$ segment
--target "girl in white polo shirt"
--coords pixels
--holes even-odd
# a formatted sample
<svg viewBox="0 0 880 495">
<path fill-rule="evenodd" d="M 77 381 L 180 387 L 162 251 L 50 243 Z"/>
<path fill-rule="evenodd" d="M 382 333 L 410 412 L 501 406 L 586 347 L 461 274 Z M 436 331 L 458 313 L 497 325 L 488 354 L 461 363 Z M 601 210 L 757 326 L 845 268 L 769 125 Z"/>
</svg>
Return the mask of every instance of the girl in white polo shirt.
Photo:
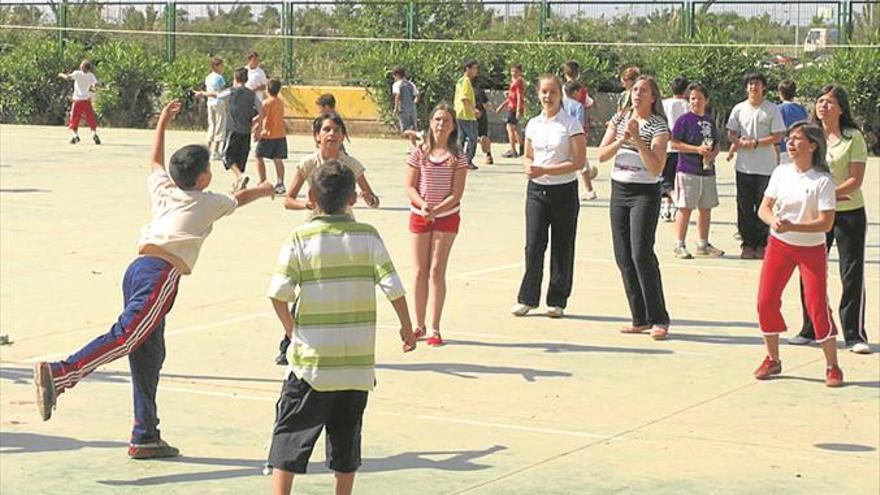
<svg viewBox="0 0 880 495">
<path fill-rule="evenodd" d="M 531 119 L 526 127 L 524 166 L 528 182 L 526 206 L 526 267 L 517 300 L 511 311 L 516 316 L 523 316 L 538 306 L 543 275 L 544 256 L 549 238 L 551 240 L 551 271 L 547 299 L 547 316 L 558 318 L 562 317 L 572 287 L 577 221 L 579 210 L 577 172 L 584 168 L 586 153 L 586 140 L 581 123 L 562 110 L 562 84 L 556 76 L 544 75 L 539 79 L 538 94 L 543 110 L 539 115 Z"/>
<path fill-rule="evenodd" d="M 661 202 L 660 175 L 665 165 L 669 131 L 660 93 L 655 80 L 649 76 L 640 76 L 630 91 L 631 105 L 619 111 L 609 122 L 598 152 L 600 162 L 614 159 L 610 205 L 610 217 L 615 258 L 622 277 L 632 317 L 632 323 L 621 328 L 621 333 L 636 334 L 648 331 L 655 340 L 667 339 L 670 320 L 666 309 L 659 264 L 654 252 L 655 236 Z"/>
<path fill-rule="evenodd" d="M 782 164 L 773 171 L 758 213 L 762 221 L 770 226 L 770 234 L 761 272 L 757 306 L 760 325 L 767 348 L 767 356 L 753 375 L 762 380 L 781 373 L 782 367 L 779 357 L 779 334 L 788 329 L 781 313 L 782 294 L 796 266 L 799 270 L 803 285 L 806 308 L 815 329 L 816 341 L 820 342 L 826 359 L 826 385 L 830 387 L 840 386 L 843 382 L 843 374 L 837 363 L 836 339 L 837 331 L 832 320 L 827 299 L 827 254 L 825 246 L 825 235 L 833 226 L 835 215 L 835 185 L 826 162 L 827 145 L 823 129 L 815 124 L 800 122 L 790 126 L 787 135 L 787 152 L 793 163 Z"/>
</svg>

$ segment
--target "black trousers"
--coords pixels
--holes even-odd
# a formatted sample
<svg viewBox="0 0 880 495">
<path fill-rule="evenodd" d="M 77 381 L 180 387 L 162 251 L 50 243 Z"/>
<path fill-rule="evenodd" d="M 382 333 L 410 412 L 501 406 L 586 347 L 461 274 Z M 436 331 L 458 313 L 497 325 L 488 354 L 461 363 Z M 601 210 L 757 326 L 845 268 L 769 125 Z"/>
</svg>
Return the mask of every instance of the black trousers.
<svg viewBox="0 0 880 495">
<path fill-rule="evenodd" d="M 610 202 L 610 217 L 614 252 L 617 265 L 621 273 L 632 316 L 633 326 L 654 325 L 669 325 L 670 320 L 666 309 L 658 260 L 654 252 L 655 234 L 660 208 L 660 184 L 623 183 L 612 180 L 612 190 Z"/>
<path fill-rule="evenodd" d="M 737 207 L 737 226 L 742 239 L 742 246 L 752 248 L 765 247 L 767 243 L 767 237 L 769 233 L 769 228 L 758 216 L 758 211 L 764 196 L 770 177 L 762 175 L 748 174 L 736 171 Z"/>
<path fill-rule="evenodd" d="M 868 340 L 865 328 L 866 299 L 864 282 L 865 256 L 865 247 L 867 224 L 866 213 L 864 207 L 857 210 L 836 213 L 832 230 L 826 234 L 826 244 L 829 251 L 836 240 L 839 260 L 839 270 L 842 283 L 842 292 L 839 308 L 841 324 L 845 341 L 849 345 Z M 804 322 L 800 335 L 807 338 L 815 339 L 814 329 L 811 320 L 804 309 Z M 801 282 L 801 303 L 804 308 L 803 286 Z"/>
<path fill-rule="evenodd" d="M 572 289 L 577 221 L 579 212 L 578 189 L 577 181 L 559 185 L 547 186 L 529 181 L 526 202 L 526 224 L 525 271 L 517 298 L 519 303 L 535 307 L 539 304 L 543 276 L 544 256 L 549 239 L 551 243 L 550 280 L 546 301 L 547 305 L 565 308 Z"/>
</svg>

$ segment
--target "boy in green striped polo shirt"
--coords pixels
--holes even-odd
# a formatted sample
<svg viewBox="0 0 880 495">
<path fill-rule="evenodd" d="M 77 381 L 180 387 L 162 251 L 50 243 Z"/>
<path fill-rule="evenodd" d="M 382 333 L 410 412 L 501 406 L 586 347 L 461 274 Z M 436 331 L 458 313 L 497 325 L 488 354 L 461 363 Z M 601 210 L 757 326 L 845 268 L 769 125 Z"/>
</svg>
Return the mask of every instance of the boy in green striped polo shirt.
<svg viewBox="0 0 880 495">
<path fill-rule="evenodd" d="M 375 286 L 379 286 L 391 302 L 401 324 L 400 335 L 405 353 L 413 350 L 416 344 L 403 287 L 381 238 L 373 226 L 355 222 L 345 211 L 356 202 L 355 180 L 350 168 L 331 160 L 316 172 L 308 199 L 321 210 L 310 222 L 294 230 L 282 247 L 268 294 L 287 335 L 292 339 L 289 371 L 276 407 L 276 418 L 268 463 L 273 469 L 273 493 L 290 494 L 294 474 L 305 474 L 312 448 L 326 426 L 326 466 L 336 473 L 336 494 L 351 494 L 355 472 L 360 465 L 361 424 L 368 393 L 375 384 L 374 364 L 376 315 Z M 295 331 L 288 304 L 296 300 L 295 287 L 299 289 Z"/>
</svg>

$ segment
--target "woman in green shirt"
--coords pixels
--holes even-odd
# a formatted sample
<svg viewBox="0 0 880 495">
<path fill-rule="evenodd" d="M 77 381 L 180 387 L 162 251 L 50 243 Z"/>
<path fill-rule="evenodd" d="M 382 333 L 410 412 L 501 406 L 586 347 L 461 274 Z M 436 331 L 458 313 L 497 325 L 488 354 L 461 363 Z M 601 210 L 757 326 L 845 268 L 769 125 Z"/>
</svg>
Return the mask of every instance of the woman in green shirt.
<svg viewBox="0 0 880 495">
<path fill-rule="evenodd" d="M 866 299 L 864 282 L 865 246 L 867 222 L 863 196 L 861 190 L 867 159 L 867 149 L 865 140 L 852 116 L 847 91 L 837 84 L 823 87 L 815 103 L 813 118 L 823 126 L 828 144 L 828 162 L 836 184 L 836 214 L 833 228 L 827 235 L 827 246 L 829 250 L 836 240 L 838 249 L 839 267 L 843 290 L 839 307 L 840 319 L 847 348 L 858 354 L 870 354 L 865 326 Z M 809 318 L 804 312 L 804 323 L 800 334 L 789 340 L 791 344 L 807 344 L 814 340 L 814 330 Z"/>
</svg>

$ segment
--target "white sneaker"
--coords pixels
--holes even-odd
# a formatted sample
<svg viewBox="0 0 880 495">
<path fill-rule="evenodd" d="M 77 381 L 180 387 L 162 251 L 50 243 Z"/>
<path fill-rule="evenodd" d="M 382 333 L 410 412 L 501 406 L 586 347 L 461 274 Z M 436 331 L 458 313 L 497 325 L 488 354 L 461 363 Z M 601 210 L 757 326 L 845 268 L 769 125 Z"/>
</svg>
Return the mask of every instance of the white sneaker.
<svg viewBox="0 0 880 495">
<path fill-rule="evenodd" d="M 560 307 L 550 306 L 546 312 L 546 316 L 553 318 L 559 318 L 563 317 L 564 313 L 564 309 Z"/>
<path fill-rule="evenodd" d="M 693 256 L 689 252 L 685 246 L 676 246 L 673 252 L 674 256 L 679 259 L 692 259 Z"/>
<path fill-rule="evenodd" d="M 850 352 L 857 354 L 861 354 L 865 355 L 867 354 L 871 354 L 871 350 L 868 344 L 863 342 L 859 342 L 850 347 Z"/>
<path fill-rule="evenodd" d="M 211 155 L 211 160 L 214 161 L 222 161 L 222 157 L 220 153 L 216 151 L 213 151 Z"/>
<path fill-rule="evenodd" d="M 581 201 L 592 201 L 597 199 L 599 197 L 598 196 L 594 189 L 593 191 L 585 192 L 580 196 Z"/>
<path fill-rule="evenodd" d="M 519 303 L 517 303 L 511 308 L 511 312 L 514 316 L 518 316 L 518 317 L 527 315 L 530 311 L 536 309 L 536 307 L 534 307 Z"/>
<path fill-rule="evenodd" d="M 789 345 L 807 345 L 813 343 L 813 339 L 807 338 L 798 334 L 794 336 L 787 339 Z"/>
</svg>

